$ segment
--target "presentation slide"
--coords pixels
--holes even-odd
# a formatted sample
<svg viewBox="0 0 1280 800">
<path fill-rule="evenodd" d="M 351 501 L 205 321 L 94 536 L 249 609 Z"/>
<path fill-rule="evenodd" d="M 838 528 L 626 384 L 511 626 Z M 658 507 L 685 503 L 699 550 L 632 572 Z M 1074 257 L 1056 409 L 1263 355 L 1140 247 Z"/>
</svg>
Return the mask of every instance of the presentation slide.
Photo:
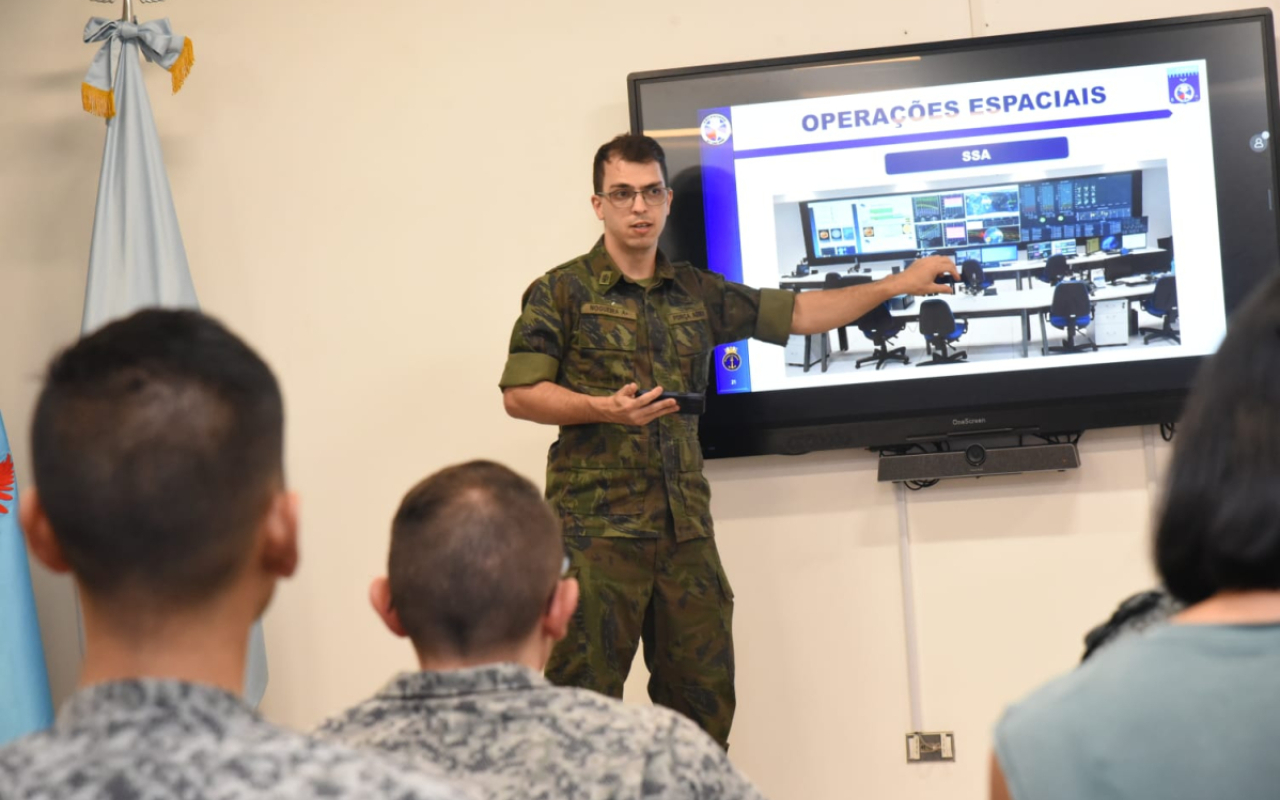
<svg viewBox="0 0 1280 800">
<path fill-rule="evenodd" d="M 742 283 L 797 292 L 824 291 L 892 276 L 923 255 L 938 254 L 976 265 L 954 295 L 894 299 L 887 304 L 890 319 L 811 337 L 794 336 L 787 348 L 746 340 L 719 349 L 715 360 L 718 392 L 752 392 L 1201 355 L 1214 352 L 1225 332 L 1222 274 L 1205 62 L 1181 62 L 983 82 L 706 109 L 699 112 L 708 255 L 711 268 Z M 896 360 L 875 359 L 886 348 L 904 348 Z"/>
</svg>

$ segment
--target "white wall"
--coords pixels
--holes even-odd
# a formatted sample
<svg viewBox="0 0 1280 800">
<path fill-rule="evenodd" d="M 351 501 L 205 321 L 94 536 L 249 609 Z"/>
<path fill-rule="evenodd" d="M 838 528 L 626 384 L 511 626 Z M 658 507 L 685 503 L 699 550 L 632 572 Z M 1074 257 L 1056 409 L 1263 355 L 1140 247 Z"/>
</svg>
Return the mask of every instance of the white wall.
<svg viewBox="0 0 1280 800">
<path fill-rule="evenodd" d="M 798 203 L 779 203 L 774 206 L 778 265 L 779 276 L 792 275 L 796 266 L 806 255 L 804 241 L 804 227 L 800 216 Z"/>
<path fill-rule="evenodd" d="M 182 94 L 168 97 L 167 74 L 146 68 L 200 301 L 258 346 L 282 378 L 289 410 L 288 470 L 304 497 L 304 556 L 301 576 L 283 587 L 266 620 L 272 679 L 264 711 L 284 724 L 305 727 L 375 689 L 393 670 L 410 666 L 409 650 L 383 633 L 364 606 L 364 588 L 384 560 L 388 521 L 402 492 L 431 470 L 462 459 L 489 456 L 539 477 L 552 430 L 505 418 L 496 385 L 521 292 L 538 273 L 588 248 L 598 231 L 588 207 L 588 161 L 596 145 L 627 127 L 625 76 L 630 71 L 962 37 L 977 32 L 999 33 L 1212 9 L 1223 4 L 1077 1 L 1069 12 L 1036 3 L 943 0 L 880 6 L 823 0 L 693 4 L 660 0 L 641 6 L 581 2 L 425 4 L 415 2 L 179 3 L 139 7 L 144 19 L 162 9 L 195 43 L 198 62 Z M 1148 461 L 1167 454 L 1132 429 L 1088 434 L 1082 445 L 1085 467 L 1077 473 L 944 484 L 909 499 L 921 634 L 925 726 L 957 732 L 956 764 L 906 767 L 902 737 L 908 726 L 893 490 L 874 483 L 874 459 L 860 451 L 710 464 L 720 543 L 736 591 L 740 708 L 731 754 L 774 798 L 980 797 L 985 778 L 988 732 L 1003 703 L 1076 660 L 1081 634 L 1126 594 L 1147 585 Z M 85 18 L 119 8 L 68 2 L 7 2 L 0 40 L 6 68 L 0 103 L 0 399 L 24 483 L 26 434 L 40 369 L 78 330 L 103 126 L 79 110 L 78 84 L 94 51 L 79 41 Z M 69 584 L 37 570 L 37 592 L 56 695 L 64 698 L 74 683 L 77 652 Z M 634 674 L 628 689 L 638 698 L 644 677 Z"/>
<path fill-rule="evenodd" d="M 1157 170 L 1144 170 L 1142 184 L 1142 201 L 1143 215 L 1148 217 L 1149 222 L 1148 239 L 1149 246 L 1155 247 L 1159 238 L 1171 236 L 1172 230 L 1167 168 Z"/>
</svg>

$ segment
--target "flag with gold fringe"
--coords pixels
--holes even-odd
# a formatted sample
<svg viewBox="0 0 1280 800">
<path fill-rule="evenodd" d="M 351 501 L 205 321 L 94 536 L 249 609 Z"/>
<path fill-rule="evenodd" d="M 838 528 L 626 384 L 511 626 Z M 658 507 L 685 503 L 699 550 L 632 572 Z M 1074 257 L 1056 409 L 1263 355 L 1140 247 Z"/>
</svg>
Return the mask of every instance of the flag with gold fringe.
<svg viewBox="0 0 1280 800">
<path fill-rule="evenodd" d="M 81 88 L 84 109 L 108 121 L 91 243 L 82 330 L 86 335 L 111 321 L 147 307 L 194 308 L 198 305 L 156 128 L 142 74 L 139 55 L 171 72 L 173 92 L 181 89 L 195 61 L 191 40 L 174 34 L 167 19 L 144 22 L 92 18 L 85 27 L 84 42 L 101 44 Z M 244 695 L 256 707 L 265 692 L 268 676 L 263 630 L 258 622 L 251 631 Z"/>
<path fill-rule="evenodd" d="M 171 73 L 173 93 L 177 93 L 182 87 L 194 63 L 194 52 L 190 39 L 173 34 L 168 19 L 155 20 L 141 24 L 123 20 L 110 20 L 94 17 L 87 23 L 84 34 L 85 43 L 102 43 L 82 84 L 82 102 L 86 111 L 108 119 L 114 118 L 117 111 L 115 87 L 123 72 L 131 65 L 137 66 L 138 50 L 150 62 L 156 63 Z M 119 67 L 113 71 L 112 58 L 118 54 Z"/>
<path fill-rule="evenodd" d="M 175 89 L 184 80 L 192 64 L 190 40 L 173 35 L 167 19 L 141 23 L 92 18 L 85 28 L 85 42 L 102 43 L 81 89 L 86 109 L 107 118 L 107 129 L 90 250 L 88 279 L 82 329 L 85 334 L 116 318 L 126 316 L 139 308 L 155 306 L 196 307 L 196 298 L 156 128 L 141 70 L 139 53 L 173 72 Z"/>
</svg>

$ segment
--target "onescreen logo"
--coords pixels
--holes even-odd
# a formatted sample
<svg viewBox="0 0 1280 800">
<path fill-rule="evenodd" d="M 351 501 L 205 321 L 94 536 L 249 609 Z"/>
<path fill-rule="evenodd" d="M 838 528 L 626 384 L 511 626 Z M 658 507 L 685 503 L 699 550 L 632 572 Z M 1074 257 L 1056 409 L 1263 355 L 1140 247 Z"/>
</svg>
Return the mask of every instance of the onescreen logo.
<svg viewBox="0 0 1280 800">
<path fill-rule="evenodd" d="M 719 113 L 707 115 L 702 122 L 700 128 L 701 139 L 709 145 L 718 146 L 728 141 L 731 135 L 731 127 L 728 119 Z"/>
<path fill-rule="evenodd" d="M 986 424 L 986 418 L 971 418 L 967 417 L 965 418 L 953 418 L 952 424 L 956 426 L 960 426 L 980 424 Z"/>
<path fill-rule="evenodd" d="M 1200 97 L 1200 79 L 1197 67 L 1177 67 L 1168 69 L 1168 83 L 1170 102 L 1176 104 L 1185 104 L 1198 101 Z"/>
</svg>

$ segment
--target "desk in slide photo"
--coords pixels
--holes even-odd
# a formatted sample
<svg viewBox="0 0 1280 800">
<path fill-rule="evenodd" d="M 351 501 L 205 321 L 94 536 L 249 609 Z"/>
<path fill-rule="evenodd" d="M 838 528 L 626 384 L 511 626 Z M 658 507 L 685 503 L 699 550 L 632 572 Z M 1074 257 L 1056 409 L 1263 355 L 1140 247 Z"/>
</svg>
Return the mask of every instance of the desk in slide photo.
<svg viewBox="0 0 1280 800">
<path fill-rule="evenodd" d="M 1021 356 L 1028 357 L 1031 334 L 1030 318 L 1033 313 L 1040 318 L 1041 352 L 1047 354 L 1047 333 L 1044 322 L 1044 315 L 1051 307 L 1055 288 L 1047 285 L 1033 285 L 1019 291 L 1007 291 L 992 295 L 969 295 L 964 293 L 936 296 L 946 301 L 955 317 L 961 319 L 1014 316 L 1022 318 Z M 1131 286 L 1108 286 L 1097 288 L 1090 299 L 1092 303 L 1116 300 L 1132 301 L 1153 295 L 1155 288 L 1155 282 Z M 909 308 L 891 312 L 894 317 L 917 322 L 921 303 L 918 302 Z"/>
</svg>

